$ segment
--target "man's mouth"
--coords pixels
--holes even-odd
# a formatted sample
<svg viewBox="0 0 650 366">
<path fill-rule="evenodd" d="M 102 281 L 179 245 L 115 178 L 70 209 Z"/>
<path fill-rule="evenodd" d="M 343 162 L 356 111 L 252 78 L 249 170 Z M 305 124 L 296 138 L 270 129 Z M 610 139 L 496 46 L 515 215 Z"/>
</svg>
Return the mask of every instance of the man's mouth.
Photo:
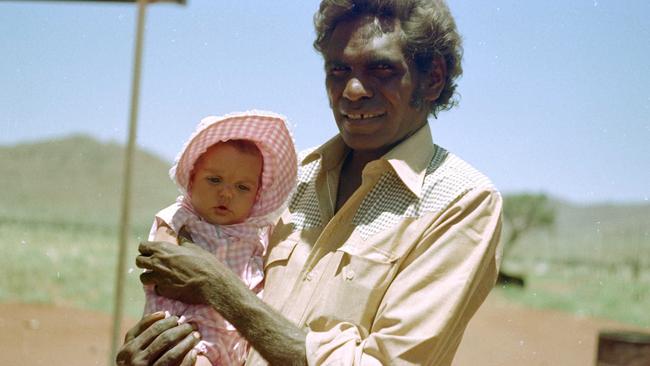
<svg viewBox="0 0 650 366">
<path fill-rule="evenodd" d="M 384 116 L 386 112 L 383 112 L 379 113 L 343 113 L 343 114 L 347 119 L 355 121 L 358 120 L 362 120 L 375 118 Z"/>
</svg>

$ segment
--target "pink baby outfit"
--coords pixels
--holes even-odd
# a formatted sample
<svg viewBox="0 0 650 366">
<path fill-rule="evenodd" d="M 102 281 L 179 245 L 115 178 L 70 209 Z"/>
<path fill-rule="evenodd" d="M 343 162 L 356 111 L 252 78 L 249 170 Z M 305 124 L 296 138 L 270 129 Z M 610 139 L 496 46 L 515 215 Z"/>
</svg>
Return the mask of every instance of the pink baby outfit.
<svg viewBox="0 0 650 366">
<path fill-rule="evenodd" d="M 297 166 L 295 148 L 283 117 L 270 112 L 252 111 L 217 117 L 207 117 L 202 120 L 176 159 L 176 163 L 169 172 L 183 194 L 175 203 L 157 213 L 148 240 L 153 239 L 159 226 L 164 223 L 177 233 L 183 228 L 190 235 L 193 242 L 216 256 L 218 260 L 225 264 L 255 293 L 261 296 L 263 284 L 263 269 L 262 258 L 267 247 L 270 230 L 285 206 L 288 197 L 295 187 Z M 196 161 L 208 148 L 216 143 L 235 139 L 252 140 L 263 155 L 262 181 L 250 217 L 241 223 L 230 225 L 213 225 L 203 220 L 192 207 L 187 193 L 191 172 Z M 187 321 L 196 324 L 202 337 L 197 349 L 207 357 L 213 365 L 242 365 L 247 357 L 248 345 L 244 338 L 210 306 L 187 304 L 157 295 L 152 286 L 145 286 L 146 303 L 144 313 L 166 310 L 173 315 L 184 316 Z"/>
</svg>

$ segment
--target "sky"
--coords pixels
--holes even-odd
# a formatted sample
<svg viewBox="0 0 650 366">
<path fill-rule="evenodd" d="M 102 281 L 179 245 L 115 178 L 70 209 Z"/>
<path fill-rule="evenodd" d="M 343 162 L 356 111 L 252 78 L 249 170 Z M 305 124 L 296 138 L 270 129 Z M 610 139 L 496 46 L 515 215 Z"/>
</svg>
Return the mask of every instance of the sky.
<svg viewBox="0 0 650 366">
<path fill-rule="evenodd" d="M 464 42 L 463 76 L 459 81 L 459 106 L 430 120 L 434 142 L 450 150 L 489 176 L 502 192 L 539 191 L 577 204 L 650 202 L 650 188 L 650 0 L 498 0 L 492 1 L 448 0 Z M 244 0 L 234 1 L 188 0 L 186 5 L 154 4 L 147 7 L 137 144 L 171 162 L 201 117 L 251 109 L 271 110 L 288 116 L 298 150 L 323 143 L 337 132 L 325 93 L 322 59 L 311 47 L 314 36 L 312 16 L 318 5 L 318 0 Z M 135 4 L 0 0 L 0 146 L 86 133 L 104 141 L 126 142 L 127 137 L 137 9 Z"/>
</svg>

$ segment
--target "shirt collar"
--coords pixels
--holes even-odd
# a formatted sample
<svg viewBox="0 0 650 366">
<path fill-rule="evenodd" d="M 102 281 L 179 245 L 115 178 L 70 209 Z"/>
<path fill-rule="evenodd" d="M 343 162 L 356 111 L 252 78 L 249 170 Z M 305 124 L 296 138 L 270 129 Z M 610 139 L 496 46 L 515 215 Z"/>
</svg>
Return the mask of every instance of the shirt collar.
<svg viewBox="0 0 650 366">
<path fill-rule="evenodd" d="M 321 166 L 324 171 L 330 170 L 338 166 L 342 161 L 350 149 L 345 144 L 339 134 L 337 134 L 329 140 L 309 153 L 301 160 L 300 164 L 305 165 L 317 159 L 321 159 Z"/>
<path fill-rule="evenodd" d="M 393 148 L 380 159 L 388 162 L 400 179 L 411 192 L 419 198 L 421 198 L 421 192 L 423 183 L 427 168 L 434 154 L 435 150 L 429 125 L 427 123 L 405 140 Z M 304 165 L 320 158 L 323 170 L 326 171 L 338 166 L 349 150 L 341 138 L 338 134 L 308 154 L 302 159 L 301 164 Z"/>
<path fill-rule="evenodd" d="M 419 198 L 421 198 L 421 192 L 427 168 L 434 154 L 435 150 L 429 125 L 427 123 L 412 135 L 392 149 L 381 158 L 385 160 L 391 165 L 397 175 L 411 192 Z"/>
</svg>

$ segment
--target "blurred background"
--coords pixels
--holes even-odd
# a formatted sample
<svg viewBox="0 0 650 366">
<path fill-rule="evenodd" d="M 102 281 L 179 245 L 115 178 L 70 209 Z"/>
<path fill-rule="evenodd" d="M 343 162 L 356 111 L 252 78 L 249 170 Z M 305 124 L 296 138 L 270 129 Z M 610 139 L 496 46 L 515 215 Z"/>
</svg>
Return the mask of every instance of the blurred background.
<svg viewBox="0 0 650 366">
<path fill-rule="evenodd" d="M 458 155 L 490 177 L 505 196 L 504 261 L 500 281 L 471 324 L 456 359 L 456 365 L 594 365 L 598 336 L 604 330 L 650 331 L 650 108 L 650 3 L 644 0 L 610 1 L 490 1 L 448 0 L 464 40 L 464 75 L 459 81 L 459 106 L 430 121 L 435 142 Z M 136 15 L 134 3 L 0 1 L 0 340 L 0 364 L 107 364 L 114 288 L 124 150 L 127 136 Z M 144 300 L 133 261 L 138 241 L 146 238 L 153 214 L 173 200 L 178 192 L 166 174 L 173 160 L 201 117 L 243 110 L 268 109 L 289 117 L 298 149 L 319 145 L 337 133 L 324 90 L 323 62 L 311 46 L 314 36 L 312 17 L 319 1 L 229 1 L 189 0 L 186 5 L 152 4 L 147 11 L 134 177 L 132 222 L 126 272 L 125 327 L 140 317 Z"/>
</svg>

